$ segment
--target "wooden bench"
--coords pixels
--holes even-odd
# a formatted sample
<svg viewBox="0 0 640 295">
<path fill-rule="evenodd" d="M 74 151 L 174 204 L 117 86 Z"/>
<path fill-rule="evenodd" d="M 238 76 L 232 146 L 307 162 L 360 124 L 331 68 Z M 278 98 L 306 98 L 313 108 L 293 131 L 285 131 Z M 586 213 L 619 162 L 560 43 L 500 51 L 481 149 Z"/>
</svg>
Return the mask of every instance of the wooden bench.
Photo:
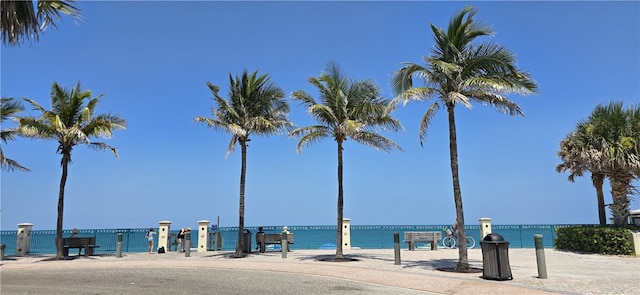
<svg viewBox="0 0 640 295">
<path fill-rule="evenodd" d="M 273 234 L 257 233 L 256 236 L 256 243 L 259 245 L 261 254 L 262 253 L 264 253 L 266 249 L 266 245 L 269 244 L 276 244 L 280 245 L 282 241 L 282 235 L 280 234 Z M 288 244 L 293 244 L 294 242 L 294 236 L 292 233 L 288 233 L 290 234 L 287 234 L 287 240 Z"/>
<path fill-rule="evenodd" d="M 79 249 L 79 255 L 81 255 L 83 248 L 85 251 L 85 256 L 89 256 L 94 254 L 94 249 L 101 247 L 96 244 L 96 237 L 70 237 L 68 238 L 63 238 L 63 256 L 68 258 L 69 249 Z"/>
<path fill-rule="evenodd" d="M 409 244 L 409 250 L 415 250 L 415 243 L 421 242 L 430 243 L 431 245 L 431 250 L 437 250 L 437 245 L 439 240 L 441 240 L 441 232 L 404 232 L 404 238 L 403 242 Z"/>
</svg>

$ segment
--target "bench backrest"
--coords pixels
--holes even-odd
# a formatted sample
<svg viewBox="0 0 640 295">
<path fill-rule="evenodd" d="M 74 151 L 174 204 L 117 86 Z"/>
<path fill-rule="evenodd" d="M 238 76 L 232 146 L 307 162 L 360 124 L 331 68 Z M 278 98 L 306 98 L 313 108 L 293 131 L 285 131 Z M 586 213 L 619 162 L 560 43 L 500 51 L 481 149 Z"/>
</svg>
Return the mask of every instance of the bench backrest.
<svg viewBox="0 0 640 295">
<path fill-rule="evenodd" d="M 416 241 L 424 241 L 429 240 L 427 241 L 437 240 L 441 239 L 441 232 L 433 231 L 435 232 L 404 232 L 404 240 L 409 241 L 413 240 Z"/>
<path fill-rule="evenodd" d="M 281 234 L 256 234 L 256 242 L 261 243 L 259 242 L 272 243 L 281 242 L 282 238 Z M 288 233 L 290 234 L 287 234 L 287 241 L 290 243 L 294 243 L 294 237 L 292 233 Z"/>
<path fill-rule="evenodd" d="M 87 245 L 95 245 L 95 237 L 70 237 L 68 238 L 63 238 L 63 243 L 65 246 L 74 247 L 84 247 Z"/>
</svg>

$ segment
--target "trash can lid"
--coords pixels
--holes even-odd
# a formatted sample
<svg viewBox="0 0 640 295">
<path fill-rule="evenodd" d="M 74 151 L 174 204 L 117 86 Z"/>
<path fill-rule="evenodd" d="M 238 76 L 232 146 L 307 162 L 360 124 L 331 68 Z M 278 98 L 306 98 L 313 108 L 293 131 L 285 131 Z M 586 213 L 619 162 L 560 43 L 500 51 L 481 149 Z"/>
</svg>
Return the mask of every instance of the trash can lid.
<svg viewBox="0 0 640 295">
<path fill-rule="evenodd" d="M 505 241 L 504 237 L 499 234 L 495 233 L 489 233 L 491 234 L 487 234 L 484 238 L 483 241 Z"/>
</svg>

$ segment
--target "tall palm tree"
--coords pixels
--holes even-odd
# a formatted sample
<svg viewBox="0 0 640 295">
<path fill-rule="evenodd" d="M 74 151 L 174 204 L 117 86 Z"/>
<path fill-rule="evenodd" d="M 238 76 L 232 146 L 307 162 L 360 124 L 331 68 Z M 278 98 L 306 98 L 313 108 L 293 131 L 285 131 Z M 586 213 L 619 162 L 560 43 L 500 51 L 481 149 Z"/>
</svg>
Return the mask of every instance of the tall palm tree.
<svg viewBox="0 0 640 295">
<path fill-rule="evenodd" d="M 16 114 L 24 110 L 24 108 L 20 102 L 8 97 L 2 97 L 0 100 L 0 123 L 4 125 L 4 122 L 10 118 L 15 117 Z M 5 157 L 1 147 L 0 148 L 0 166 L 2 170 L 11 171 L 19 170 L 20 171 L 30 171 L 29 169 L 21 165 L 16 161 Z M 10 140 L 13 140 L 18 133 L 18 128 L 6 128 L 1 130 L 0 131 L 0 138 L 3 143 L 5 143 Z"/>
<path fill-rule="evenodd" d="M 491 29 L 473 20 L 476 11 L 468 5 L 453 17 L 446 31 L 431 24 L 431 28 L 436 43 L 429 57 L 424 58 L 425 66 L 409 62 L 392 76 L 392 86 L 397 96 L 393 101 L 394 105 L 400 102 L 406 103 L 411 100 L 424 100 L 435 96 L 439 97 L 426 111 L 421 120 L 419 132 L 421 145 L 426 135 L 427 129 L 437 110 L 445 108 L 448 114 L 451 168 L 458 235 L 459 240 L 464 241 L 466 235 L 462 199 L 459 181 L 456 126 L 455 121 L 455 107 L 460 104 L 470 109 L 473 102 L 492 106 L 501 112 L 511 115 L 523 115 L 521 108 L 503 95 L 510 93 L 529 94 L 537 91 L 537 85 L 528 74 L 517 69 L 515 55 L 503 46 L 491 43 L 473 44 L 475 38 L 492 35 Z M 466 243 L 460 243 L 457 270 L 464 271 L 469 269 Z M 421 87 L 413 87 L 413 76 L 422 79 L 425 85 Z"/>
<path fill-rule="evenodd" d="M 63 259 L 63 240 L 62 236 L 65 188 L 68 170 L 68 166 L 72 161 L 72 150 L 78 145 L 83 144 L 98 150 L 111 150 L 117 158 L 117 149 L 103 142 L 93 142 L 90 138 L 102 138 L 107 139 L 112 137 L 112 131 L 126 129 L 126 120 L 111 114 L 96 114 L 96 107 L 103 95 L 92 97 L 91 90 L 82 90 L 80 82 L 70 89 L 64 89 L 55 81 L 51 88 L 51 110 L 47 110 L 35 101 L 27 98 L 23 99 L 42 114 L 38 117 L 29 116 L 18 119 L 21 134 L 28 137 L 49 140 L 54 140 L 58 142 L 57 154 L 63 155 L 61 159 L 62 173 L 60 182 L 57 212 L 56 245 L 58 259 Z"/>
<path fill-rule="evenodd" d="M 35 9 L 33 1 L 20 0 L 16 1 L 0 0 L 1 12 L 1 20 L 2 40 L 4 45 L 12 46 L 16 46 L 27 40 L 39 41 L 39 36 L 49 25 L 57 29 L 56 22 L 61 20 L 61 14 L 65 14 L 75 19 L 81 19 L 82 17 L 78 8 L 73 5 L 76 1 L 72 0 L 51 1 L 37 0 Z"/>
<path fill-rule="evenodd" d="M 342 232 L 343 228 L 343 142 L 349 138 L 359 143 L 373 147 L 388 152 L 394 149 L 403 150 L 396 143 L 375 132 L 377 127 L 389 128 L 393 130 L 398 130 L 402 128 L 400 123 L 389 115 L 386 108 L 390 102 L 380 97 L 378 87 L 372 80 L 353 81 L 345 77 L 336 64 L 330 63 L 319 77 L 312 77 L 308 79 L 309 83 L 318 88 L 320 95 L 320 102 L 316 101 L 312 96 L 301 90 L 292 93 L 292 98 L 300 101 L 307 109 L 309 114 L 318 121 L 319 125 L 309 126 L 295 129 L 289 135 L 294 136 L 302 136 L 297 146 L 297 151 L 301 152 L 303 146 L 312 144 L 323 138 L 332 138 L 337 142 L 338 178 L 337 227 L 336 260 L 343 260 Z"/>
<path fill-rule="evenodd" d="M 600 225 L 606 225 L 606 211 L 603 188 L 606 173 L 599 168 L 600 154 L 600 150 L 596 149 L 592 146 L 588 130 L 589 123 L 583 122 L 579 122 L 575 130 L 568 134 L 566 138 L 561 141 L 560 145 L 560 149 L 557 154 L 561 158 L 562 162 L 556 166 L 556 171 L 562 173 L 569 171 L 568 181 L 574 182 L 576 177 L 581 177 L 586 172 L 590 172 L 593 185 L 596 191 L 599 222 Z"/>
<path fill-rule="evenodd" d="M 229 73 L 230 86 L 229 101 L 218 94 L 220 87 L 209 82 L 206 83 L 214 97 L 213 97 L 216 107 L 211 109 L 213 117 L 209 118 L 201 116 L 195 116 L 194 122 L 203 123 L 212 128 L 230 133 L 232 136 L 226 153 L 227 157 L 235 148 L 238 143 L 241 148 L 241 163 L 238 236 L 235 253 L 235 257 L 242 257 L 244 246 L 243 232 L 244 227 L 246 161 L 247 149 L 251 134 L 262 135 L 270 135 L 279 134 L 293 126 L 288 119 L 289 106 L 284 97 L 284 91 L 271 82 L 270 78 L 267 74 L 259 75 L 257 70 L 250 74 L 245 70 L 241 77 L 236 76 L 235 80 Z"/>
</svg>

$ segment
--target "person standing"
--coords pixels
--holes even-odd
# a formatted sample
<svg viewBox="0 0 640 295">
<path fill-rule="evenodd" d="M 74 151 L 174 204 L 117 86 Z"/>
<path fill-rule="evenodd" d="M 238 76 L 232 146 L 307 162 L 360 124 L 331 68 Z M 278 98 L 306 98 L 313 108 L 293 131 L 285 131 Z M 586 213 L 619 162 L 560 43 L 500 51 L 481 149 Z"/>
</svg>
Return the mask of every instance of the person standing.
<svg viewBox="0 0 640 295">
<path fill-rule="evenodd" d="M 78 238 L 78 230 L 77 228 L 73 228 L 69 237 L 70 238 Z M 82 249 L 83 248 L 79 248 L 79 254 L 77 255 L 81 255 Z"/>
<path fill-rule="evenodd" d="M 186 230 L 185 228 L 181 228 L 177 235 L 178 244 L 178 248 L 180 252 L 185 252 L 185 247 L 184 240 L 186 232 Z"/>
<path fill-rule="evenodd" d="M 147 238 L 148 242 L 148 249 L 149 253 L 153 253 L 154 239 L 154 237 L 156 234 L 153 228 L 150 228 L 146 235 L 144 236 Z"/>
</svg>

